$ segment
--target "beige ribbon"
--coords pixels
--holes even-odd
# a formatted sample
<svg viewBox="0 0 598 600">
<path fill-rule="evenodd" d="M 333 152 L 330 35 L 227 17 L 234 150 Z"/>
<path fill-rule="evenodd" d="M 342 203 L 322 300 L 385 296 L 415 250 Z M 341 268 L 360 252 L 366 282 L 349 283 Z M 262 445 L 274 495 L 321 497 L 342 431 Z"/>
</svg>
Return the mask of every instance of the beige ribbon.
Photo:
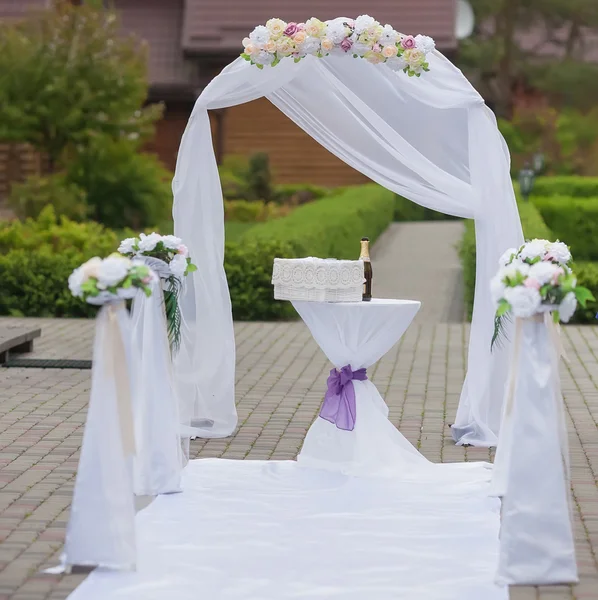
<svg viewBox="0 0 598 600">
<path fill-rule="evenodd" d="M 135 443 L 134 426 L 128 365 L 124 342 L 118 320 L 118 311 L 126 310 L 124 302 L 109 303 L 105 308 L 107 312 L 107 320 L 104 349 L 105 353 L 106 376 L 114 381 L 117 400 L 117 407 L 123 447 L 125 456 L 134 455 L 136 450 Z"/>
</svg>

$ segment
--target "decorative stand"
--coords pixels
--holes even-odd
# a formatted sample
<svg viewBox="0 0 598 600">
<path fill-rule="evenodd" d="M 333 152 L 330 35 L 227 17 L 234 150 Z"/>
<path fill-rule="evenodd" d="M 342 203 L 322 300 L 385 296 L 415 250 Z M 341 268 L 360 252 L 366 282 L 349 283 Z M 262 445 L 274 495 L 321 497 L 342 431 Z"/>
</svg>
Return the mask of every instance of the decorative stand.
<svg viewBox="0 0 598 600">
<path fill-rule="evenodd" d="M 171 353 L 168 340 L 163 294 L 160 279 L 156 279 L 151 285 L 152 293 L 149 297 L 138 293 L 133 302 L 132 319 L 132 338 L 137 358 L 136 375 L 133 387 L 133 404 L 137 450 L 134 462 L 134 490 L 137 495 L 154 495 L 181 492 L 180 481 L 183 462 L 183 454 L 181 445 L 179 409 L 173 377 Z M 146 259 L 145 263 L 161 276 L 157 263 L 163 262 L 156 259 Z"/>
<path fill-rule="evenodd" d="M 542 585 L 574 583 L 578 581 L 572 526 L 569 461 L 565 416 L 558 369 L 561 354 L 560 337 L 549 312 L 529 319 L 516 319 L 513 353 L 492 483 L 492 494 L 502 497 L 502 522 L 500 540 L 500 554 L 497 583 L 513 585 Z"/>
<path fill-rule="evenodd" d="M 112 569 L 133 570 L 136 564 L 135 511 L 131 467 L 131 460 L 135 452 L 135 444 L 129 372 L 131 362 L 129 319 L 124 300 L 103 305 L 97 317 L 93 361 L 91 392 L 73 498 L 62 559 L 63 569 L 72 566 L 104 567 Z"/>
</svg>

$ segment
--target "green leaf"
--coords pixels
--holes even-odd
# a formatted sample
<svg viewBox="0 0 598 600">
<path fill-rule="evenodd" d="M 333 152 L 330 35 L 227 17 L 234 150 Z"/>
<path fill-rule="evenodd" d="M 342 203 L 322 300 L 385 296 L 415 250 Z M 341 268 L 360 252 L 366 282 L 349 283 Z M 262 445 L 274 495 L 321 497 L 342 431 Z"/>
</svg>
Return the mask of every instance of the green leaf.
<svg viewBox="0 0 598 600">
<path fill-rule="evenodd" d="M 256 67 L 261 70 L 263 69 L 263 65 L 261 64 L 255 64 Z"/>
<path fill-rule="evenodd" d="M 247 53 L 243 53 L 239 56 L 245 60 L 247 61 L 251 61 L 251 59 L 250 55 L 246 54 Z"/>
<path fill-rule="evenodd" d="M 197 266 L 191 263 L 189 263 L 187 269 L 187 273 L 191 273 L 197 271 Z"/>
<path fill-rule="evenodd" d="M 577 300 L 581 306 L 585 308 L 587 301 L 595 301 L 595 297 L 590 290 L 582 286 L 577 286 L 579 287 L 574 288 L 573 292 Z"/>
<path fill-rule="evenodd" d="M 498 307 L 496 313 L 496 317 L 501 317 L 511 310 L 511 306 L 509 302 L 503 298 L 499 302 Z"/>
<path fill-rule="evenodd" d="M 299 63 L 301 59 L 297 57 L 294 58 L 294 63 Z"/>
<path fill-rule="evenodd" d="M 552 318 L 554 323 L 558 324 L 560 320 L 560 315 L 558 310 L 556 310 L 552 312 Z"/>
</svg>

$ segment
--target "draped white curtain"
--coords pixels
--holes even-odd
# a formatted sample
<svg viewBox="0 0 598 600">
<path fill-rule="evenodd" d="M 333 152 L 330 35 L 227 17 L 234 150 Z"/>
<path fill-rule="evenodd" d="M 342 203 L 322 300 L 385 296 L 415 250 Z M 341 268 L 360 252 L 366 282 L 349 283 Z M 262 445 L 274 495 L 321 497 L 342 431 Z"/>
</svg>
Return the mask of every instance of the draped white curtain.
<svg viewBox="0 0 598 600">
<path fill-rule="evenodd" d="M 475 219 L 477 244 L 476 294 L 469 349 L 469 368 L 453 430 L 456 442 L 485 446 L 496 445 L 506 371 L 507 346 L 489 353 L 493 326 L 493 311 L 488 284 L 497 267 L 499 257 L 506 248 L 519 245 L 523 238 L 509 172 L 509 155 L 492 113 L 461 72 L 437 51 L 429 59 L 431 71 L 416 79 L 345 55 L 319 59 L 310 55 L 298 63 L 284 59 L 278 66 L 261 70 L 238 58 L 209 84 L 197 101 L 182 141 L 173 183 L 175 234 L 185 239 L 198 266 L 182 297 L 184 326 L 182 347 L 176 362 L 180 396 L 195 425 L 195 434 L 205 437 L 227 436 L 235 430 L 237 420 L 234 401 L 235 352 L 230 300 L 223 266 L 224 244 L 224 221 L 222 195 L 212 144 L 208 110 L 235 106 L 264 96 L 328 150 L 377 183 L 424 206 L 452 215 Z"/>
</svg>

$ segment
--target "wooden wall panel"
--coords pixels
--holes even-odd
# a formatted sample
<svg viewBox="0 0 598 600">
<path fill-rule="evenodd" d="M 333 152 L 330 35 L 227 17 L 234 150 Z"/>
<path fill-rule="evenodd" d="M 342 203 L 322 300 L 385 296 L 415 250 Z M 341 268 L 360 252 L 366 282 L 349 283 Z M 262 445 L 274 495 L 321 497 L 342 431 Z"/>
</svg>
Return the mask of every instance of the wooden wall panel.
<svg viewBox="0 0 598 600">
<path fill-rule="evenodd" d="M 344 163 L 329 152 L 298 127 L 266 99 L 260 99 L 249 103 L 226 109 L 224 116 L 224 125 L 223 146 L 224 154 L 247 156 L 257 152 L 264 152 L 268 154 L 276 183 L 307 183 L 332 187 L 359 184 L 367 182 L 367 178 Z"/>
</svg>

